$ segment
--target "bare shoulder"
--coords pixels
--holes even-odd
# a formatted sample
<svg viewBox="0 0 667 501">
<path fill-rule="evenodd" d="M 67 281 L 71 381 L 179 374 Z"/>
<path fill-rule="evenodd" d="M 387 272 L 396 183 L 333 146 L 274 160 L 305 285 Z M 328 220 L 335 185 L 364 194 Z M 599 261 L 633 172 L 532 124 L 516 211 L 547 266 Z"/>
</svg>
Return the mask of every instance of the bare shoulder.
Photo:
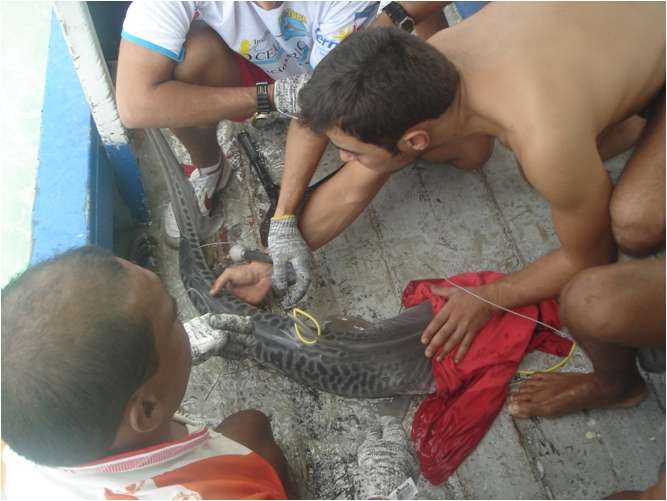
<svg viewBox="0 0 667 501">
<path fill-rule="evenodd" d="M 511 140 L 516 144 L 512 145 L 526 180 L 553 206 L 564 208 L 577 205 L 587 197 L 601 193 L 606 193 L 610 182 L 602 161 L 598 153 L 594 134 L 589 128 L 573 127 L 551 127 L 544 125 L 526 131 L 524 135 L 515 135 Z"/>
</svg>

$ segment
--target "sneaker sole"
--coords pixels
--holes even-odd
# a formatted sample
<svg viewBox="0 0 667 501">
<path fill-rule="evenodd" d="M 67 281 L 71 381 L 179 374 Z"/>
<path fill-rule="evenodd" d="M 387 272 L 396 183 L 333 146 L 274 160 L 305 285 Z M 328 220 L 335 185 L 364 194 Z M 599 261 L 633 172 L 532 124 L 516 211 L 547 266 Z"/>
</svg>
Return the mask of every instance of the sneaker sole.
<svg viewBox="0 0 667 501">
<path fill-rule="evenodd" d="M 223 171 L 218 181 L 214 194 L 217 194 L 223 190 L 228 184 L 231 178 L 232 169 L 225 157 L 223 157 L 223 163 L 222 167 Z M 163 234 L 165 242 L 170 248 L 177 250 L 180 244 L 180 235 L 177 237 L 168 234 L 166 230 L 166 219 L 168 211 L 167 207 L 163 214 Z M 218 226 L 221 227 L 222 223 Z"/>
<path fill-rule="evenodd" d="M 166 230 L 166 219 L 168 211 L 168 206 L 163 213 L 162 219 L 163 229 L 162 233 L 165 243 L 171 248 L 178 251 L 180 244 L 180 234 L 177 236 L 170 235 Z M 209 238 L 222 228 L 223 224 L 223 219 L 219 216 L 209 216 L 210 222 L 210 228 L 207 235 L 204 235 L 203 239 L 205 240 Z"/>
</svg>

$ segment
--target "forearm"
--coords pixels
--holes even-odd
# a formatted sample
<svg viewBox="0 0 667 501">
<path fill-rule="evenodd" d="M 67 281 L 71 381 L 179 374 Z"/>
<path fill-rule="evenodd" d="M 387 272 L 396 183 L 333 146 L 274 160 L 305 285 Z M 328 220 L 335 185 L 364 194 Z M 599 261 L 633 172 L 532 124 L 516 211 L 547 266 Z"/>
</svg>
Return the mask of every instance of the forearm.
<svg viewBox="0 0 667 501">
<path fill-rule="evenodd" d="M 381 174 L 366 168 L 357 162 L 349 162 L 338 173 L 316 190 L 310 197 L 299 219 L 302 234 L 311 249 L 315 250 L 332 240 L 353 222 L 363 211 L 390 176 L 390 174 Z"/>
<path fill-rule="evenodd" d="M 505 308 L 513 308 L 536 303 L 546 299 L 558 297 L 565 285 L 570 280 L 578 273 L 586 268 L 608 264 L 614 259 L 615 249 L 612 241 L 600 246 L 597 251 L 584 256 L 578 256 L 566 253 L 563 249 L 558 249 L 533 262 L 520 271 L 510 274 L 500 280 L 486 286 L 481 287 L 477 290 L 483 297 Z"/>
<path fill-rule="evenodd" d="M 401 1 L 400 4 L 405 10 L 409 16 L 413 18 L 416 24 L 417 24 L 426 19 L 439 10 L 442 10 L 445 6 L 452 2 L 420 1 Z M 390 18 L 386 14 L 382 13 L 372 22 L 371 27 L 375 27 L 392 26 L 393 24 Z"/>
<path fill-rule="evenodd" d="M 312 178 L 328 142 L 328 138 L 324 135 L 317 134 L 301 124 L 298 120 L 292 120 L 290 124 L 287 137 L 283 175 L 281 181 L 281 188 L 275 213 L 275 217 L 291 214 L 295 214 L 297 210 L 309 183 Z"/>
<path fill-rule="evenodd" d="M 126 126 L 133 128 L 162 127 L 177 128 L 208 125 L 224 119 L 241 120 L 251 115 L 256 110 L 256 91 L 254 87 L 213 87 L 197 85 L 171 80 L 147 88 L 125 93 L 125 99 L 119 99 L 119 109 L 121 118 Z"/>
</svg>

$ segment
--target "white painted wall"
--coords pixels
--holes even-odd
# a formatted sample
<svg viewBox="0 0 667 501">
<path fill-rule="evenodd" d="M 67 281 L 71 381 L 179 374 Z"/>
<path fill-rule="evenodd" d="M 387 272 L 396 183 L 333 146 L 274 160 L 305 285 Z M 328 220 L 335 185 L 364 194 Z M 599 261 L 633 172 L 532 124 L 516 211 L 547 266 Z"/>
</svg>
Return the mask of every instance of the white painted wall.
<svg viewBox="0 0 667 501">
<path fill-rule="evenodd" d="M 3 287 L 11 277 L 26 267 L 29 261 L 31 244 L 31 218 L 34 198 L 45 74 L 52 4 L 51 2 L 1 1 L 0 7 L 0 166 L 0 283 Z"/>
<path fill-rule="evenodd" d="M 89 105 L 102 142 L 105 146 L 120 146 L 127 145 L 129 141 L 126 131 L 121 123 L 115 103 L 114 88 L 94 26 L 88 7 L 84 2 L 60 2 L 55 2 L 55 10 L 61 24 L 64 28 L 65 40 L 69 50 L 86 99 Z"/>
</svg>

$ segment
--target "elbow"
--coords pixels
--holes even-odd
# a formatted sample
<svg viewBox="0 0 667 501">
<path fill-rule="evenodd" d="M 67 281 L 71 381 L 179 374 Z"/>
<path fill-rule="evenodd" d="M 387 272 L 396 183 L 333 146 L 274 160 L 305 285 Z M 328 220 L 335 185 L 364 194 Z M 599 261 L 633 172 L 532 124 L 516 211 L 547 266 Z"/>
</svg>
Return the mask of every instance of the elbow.
<svg viewBox="0 0 667 501">
<path fill-rule="evenodd" d="M 130 129 L 139 128 L 145 128 L 155 126 L 150 119 L 155 115 L 155 111 L 148 104 L 150 101 L 146 95 L 141 93 L 134 93 L 130 94 L 125 92 L 117 92 L 116 97 L 117 108 L 120 120 L 125 127 Z"/>
<path fill-rule="evenodd" d="M 565 255 L 569 266 L 569 276 L 573 276 L 584 270 L 610 264 L 616 261 L 617 257 L 617 251 L 613 242 L 607 245 L 602 244 L 596 249 L 587 253 L 574 255 Z"/>
<path fill-rule="evenodd" d="M 120 120 L 125 127 L 130 129 L 146 127 L 145 123 L 144 114 L 138 108 L 127 102 L 122 100 L 118 100 L 117 105 Z"/>
</svg>

